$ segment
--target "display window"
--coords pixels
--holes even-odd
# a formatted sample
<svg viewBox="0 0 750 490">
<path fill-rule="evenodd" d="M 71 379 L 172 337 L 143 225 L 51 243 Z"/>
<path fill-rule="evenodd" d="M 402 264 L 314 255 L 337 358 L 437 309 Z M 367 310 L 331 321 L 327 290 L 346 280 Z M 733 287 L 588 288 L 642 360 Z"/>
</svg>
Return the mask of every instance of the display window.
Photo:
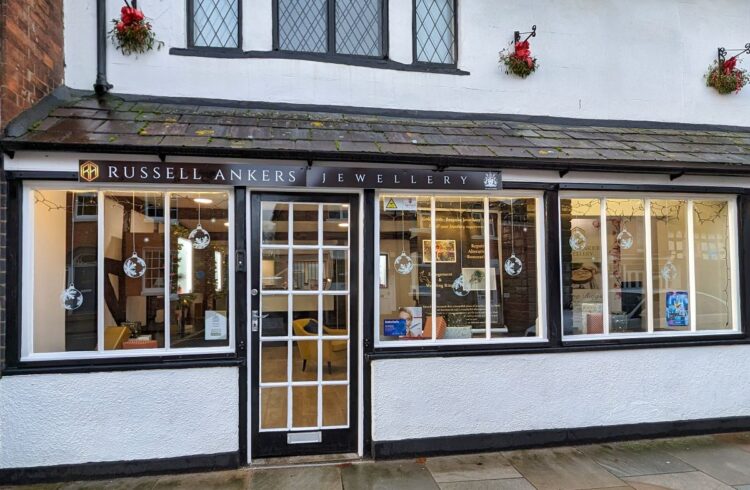
<svg viewBox="0 0 750 490">
<path fill-rule="evenodd" d="M 532 194 L 482 195 L 421 194 L 414 196 L 384 193 L 378 196 L 376 270 L 380 272 L 374 287 L 377 292 L 376 319 L 377 340 L 381 345 L 393 346 L 420 343 L 477 343 L 539 340 L 545 338 L 543 304 L 540 296 L 544 282 L 541 197 Z"/>
<path fill-rule="evenodd" d="M 169 352 L 190 353 L 231 351 L 234 342 L 231 337 L 233 280 L 229 273 L 233 259 L 232 194 L 224 189 L 204 192 L 119 188 L 103 189 L 67 188 L 58 184 L 36 184 L 24 188 L 24 226 L 23 282 L 24 294 L 22 360 L 164 354 Z"/>
<path fill-rule="evenodd" d="M 563 335 L 571 339 L 606 336 L 685 335 L 700 333 L 735 333 L 738 329 L 736 199 L 724 196 L 649 196 L 620 194 L 607 196 L 576 193 L 562 193 L 560 201 L 561 229 L 561 264 L 563 293 Z"/>
</svg>

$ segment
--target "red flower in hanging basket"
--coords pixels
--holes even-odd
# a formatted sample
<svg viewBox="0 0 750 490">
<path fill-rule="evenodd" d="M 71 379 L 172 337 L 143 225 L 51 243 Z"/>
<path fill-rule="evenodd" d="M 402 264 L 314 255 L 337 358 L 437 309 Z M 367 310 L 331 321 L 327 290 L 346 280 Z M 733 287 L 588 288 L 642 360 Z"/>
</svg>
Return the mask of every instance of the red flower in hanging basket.
<svg viewBox="0 0 750 490">
<path fill-rule="evenodd" d="M 146 20 L 145 16 L 141 10 L 132 6 L 125 0 L 125 6 L 122 7 L 120 18 L 116 18 L 112 20 L 114 27 L 109 33 L 111 39 L 116 48 L 120 50 L 123 54 L 128 55 L 135 53 L 144 53 L 151 50 L 156 46 L 158 50 L 163 46 L 163 42 L 156 40 L 151 24 Z"/>
<path fill-rule="evenodd" d="M 709 67 L 709 71 L 705 76 L 707 86 L 712 87 L 717 90 L 720 94 L 729 94 L 733 92 L 737 93 L 746 85 L 750 82 L 750 75 L 744 70 L 736 67 L 740 58 L 735 56 L 723 61 L 720 66 L 717 60 Z"/>
<path fill-rule="evenodd" d="M 506 73 L 513 74 L 525 78 L 536 70 L 538 66 L 537 59 L 531 56 L 530 44 L 528 40 L 520 41 L 514 43 L 514 49 L 512 53 L 507 50 L 500 51 L 500 62 L 504 64 L 506 68 Z"/>
</svg>

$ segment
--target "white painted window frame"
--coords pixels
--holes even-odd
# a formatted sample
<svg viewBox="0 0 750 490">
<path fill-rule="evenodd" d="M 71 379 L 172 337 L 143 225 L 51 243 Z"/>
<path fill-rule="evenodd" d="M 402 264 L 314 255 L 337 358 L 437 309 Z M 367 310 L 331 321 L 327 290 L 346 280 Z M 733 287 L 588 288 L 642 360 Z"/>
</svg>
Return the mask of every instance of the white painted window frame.
<svg viewBox="0 0 750 490">
<path fill-rule="evenodd" d="M 40 181 L 31 183 L 24 183 L 22 195 L 22 234 L 24 247 L 30 253 L 24 253 L 22 260 L 22 288 L 21 361 L 65 361 L 117 358 L 174 356 L 235 353 L 235 334 L 232 328 L 235 323 L 235 266 L 234 262 L 235 236 L 234 189 L 228 186 L 212 186 L 211 192 L 228 192 L 229 235 L 228 262 L 230 294 L 229 298 L 228 333 L 229 342 L 227 346 L 208 347 L 174 348 L 170 347 L 170 317 L 168 313 L 170 292 L 170 273 L 165 271 L 164 291 L 165 303 L 165 347 L 152 349 L 104 350 L 103 340 L 104 334 L 104 228 L 103 224 L 104 208 L 104 192 L 111 191 L 163 192 L 165 216 L 170 216 L 170 194 L 174 192 L 185 193 L 207 192 L 205 187 L 201 188 L 193 186 L 174 186 L 166 188 L 156 185 L 135 185 L 121 184 L 99 185 L 95 186 L 73 182 L 47 181 Z M 97 246 L 98 261 L 97 272 L 97 349 L 93 351 L 82 351 L 37 353 L 33 351 L 34 269 L 34 210 L 33 191 L 46 189 L 85 192 L 97 192 L 98 205 Z M 170 265 L 170 240 L 165 239 L 165 267 Z M 169 220 L 165 224 L 165 237 L 169 230 Z"/>
<path fill-rule="evenodd" d="M 559 193 L 558 204 L 559 211 L 563 199 L 600 199 L 600 209 L 601 255 L 603 334 L 564 334 L 564 309 L 562 288 L 560 292 L 562 338 L 566 342 L 575 342 L 619 338 L 634 339 L 651 338 L 649 339 L 714 335 L 735 335 L 741 332 L 741 320 L 739 312 L 739 296 L 738 217 L 737 196 L 724 194 L 664 193 L 602 192 L 580 191 L 563 191 Z M 619 333 L 610 333 L 608 272 L 607 247 L 607 228 L 606 199 L 638 199 L 643 201 L 646 248 L 646 286 L 647 332 Z M 689 317 L 690 329 L 682 331 L 654 331 L 653 314 L 653 274 L 651 224 L 651 204 L 652 200 L 682 200 L 687 202 L 686 225 L 688 247 L 687 251 L 689 272 Z M 727 214 L 729 232 L 728 241 L 728 253 L 730 276 L 731 318 L 732 328 L 716 330 L 697 330 L 695 266 L 695 243 L 693 206 L 695 201 L 723 201 L 728 203 Z M 561 285 L 564 281 L 563 256 L 560 252 L 560 273 Z M 560 230 L 563 226 L 560 212 Z M 561 251 L 566 244 L 560 242 Z"/>
<path fill-rule="evenodd" d="M 432 339 L 416 340 L 385 340 L 380 337 L 380 296 L 379 277 L 377 272 L 372 279 L 375 297 L 373 321 L 375 348 L 395 347 L 402 348 L 423 347 L 433 345 L 477 345 L 546 343 L 548 339 L 546 288 L 546 244 L 544 202 L 543 192 L 531 190 L 503 190 L 495 192 L 461 192 L 462 196 L 484 199 L 484 236 L 489 237 L 489 223 L 488 216 L 490 199 L 503 200 L 525 198 L 533 198 L 535 202 L 535 220 L 537 299 L 537 334 L 533 337 L 491 337 L 489 326 L 491 322 L 489 295 L 485 295 L 485 338 L 452 339 L 436 339 L 437 329 L 432 328 Z M 382 190 L 375 193 L 375 247 L 374 254 L 375 266 L 374 270 L 379 271 L 380 243 L 380 227 L 381 199 L 383 195 L 395 197 L 429 197 L 431 211 L 431 241 L 435 244 L 435 199 L 457 196 L 455 192 L 443 191 L 414 191 L 410 194 L 395 190 Z M 435 246 L 431 250 L 431 276 L 436 275 Z M 431 304 L 436 305 L 436 284 L 433 280 L 431 291 Z M 485 240 L 485 268 L 489 268 L 488 240 Z"/>
</svg>

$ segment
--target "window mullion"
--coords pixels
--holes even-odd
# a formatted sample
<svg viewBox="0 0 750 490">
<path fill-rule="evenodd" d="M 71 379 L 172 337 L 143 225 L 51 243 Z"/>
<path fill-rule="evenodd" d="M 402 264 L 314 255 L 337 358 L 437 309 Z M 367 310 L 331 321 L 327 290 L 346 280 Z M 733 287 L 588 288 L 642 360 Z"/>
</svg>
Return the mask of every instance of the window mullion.
<svg viewBox="0 0 750 490">
<path fill-rule="evenodd" d="M 696 314 L 696 288 L 695 265 L 694 221 L 693 210 L 694 200 L 687 200 L 687 222 L 688 228 L 687 232 L 688 248 L 689 285 L 689 315 L 690 331 L 694 333 L 697 329 Z"/>
<path fill-rule="evenodd" d="M 98 269 L 97 276 L 97 351 L 104 352 L 104 292 L 105 276 L 106 272 L 105 268 L 104 245 L 104 193 L 100 191 L 97 194 L 97 265 Z M 76 194 L 73 192 L 73 216 L 75 212 L 76 200 Z M 71 270 L 74 266 L 71 261 Z"/>
<path fill-rule="evenodd" d="M 163 197 L 164 217 L 164 288 L 164 309 L 165 313 L 164 318 L 164 349 L 169 350 L 171 346 L 171 297 L 171 270 L 172 264 L 171 255 L 171 201 L 170 203 L 171 193 L 165 192 Z"/>
<path fill-rule="evenodd" d="M 609 334 L 610 327 L 609 314 L 609 299 L 608 294 L 609 286 L 608 282 L 609 278 L 608 269 L 608 251 L 607 228 L 607 208 L 606 210 L 607 201 L 605 197 L 600 200 L 600 242 L 601 240 L 600 254 L 602 261 L 601 272 L 602 270 L 602 282 L 601 286 L 602 296 L 602 310 L 603 332 L 605 335 Z"/>
<path fill-rule="evenodd" d="M 327 50 L 328 54 L 336 54 L 336 0 L 328 0 L 327 11 L 328 12 L 327 27 L 328 30 L 327 35 L 328 48 Z"/>
<path fill-rule="evenodd" d="M 645 236 L 645 247 L 646 279 L 645 277 L 646 293 L 647 327 L 649 333 L 654 333 L 654 327 L 653 280 L 652 245 L 651 212 L 651 199 L 647 198 L 644 201 L 644 214 Z"/>
<path fill-rule="evenodd" d="M 732 324 L 732 330 L 739 330 L 739 298 L 738 291 L 739 279 L 737 257 L 738 231 L 737 227 L 738 207 L 737 199 L 728 202 L 727 220 L 728 226 L 729 244 L 724 252 L 728 254 L 727 259 L 730 265 L 730 275 L 729 279 L 730 283 L 730 292 L 732 304 L 731 318 Z"/>
<path fill-rule="evenodd" d="M 432 313 L 431 324 L 431 336 L 433 343 L 436 339 L 437 325 L 437 318 L 436 285 L 436 207 L 435 198 L 433 194 L 430 198 L 431 227 L 430 231 L 431 235 L 431 245 L 430 249 L 431 257 L 431 309 Z"/>
<path fill-rule="evenodd" d="M 484 206 L 484 228 L 483 232 L 484 236 L 484 254 L 485 258 L 484 262 L 485 274 L 485 313 L 486 339 L 491 339 L 491 300 L 490 296 L 491 292 L 491 284 L 492 278 L 490 274 L 490 263 L 489 222 L 489 200 L 486 196 L 483 200 Z"/>
</svg>

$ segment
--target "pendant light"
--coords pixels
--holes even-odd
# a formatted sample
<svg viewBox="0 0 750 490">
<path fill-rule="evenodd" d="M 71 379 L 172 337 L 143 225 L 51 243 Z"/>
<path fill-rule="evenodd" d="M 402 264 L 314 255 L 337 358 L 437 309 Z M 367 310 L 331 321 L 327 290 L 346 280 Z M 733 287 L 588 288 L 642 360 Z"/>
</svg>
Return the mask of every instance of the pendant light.
<svg viewBox="0 0 750 490">
<path fill-rule="evenodd" d="M 210 243 L 210 233 L 202 227 L 201 220 L 201 203 L 207 201 L 200 197 L 200 192 L 199 197 L 194 200 L 198 205 L 198 220 L 196 228 L 191 231 L 188 238 L 192 243 L 194 249 L 202 250 L 208 247 Z"/>
<path fill-rule="evenodd" d="M 514 231 L 514 204 L 513 199 L 510 200 L 511 220 L 511 255 L 506 260 L 504 264 L 504 269 L 507 274 L 512 277 L 516 277 L 521 274 L 523 267 L 523 261 L 515 255 L 514 246 L 515 248 Z"/>
<path fill-rule="evenodd" d="M 75 287 L 74 280 L 74 275 L 75 271 L 74 264 L 74 248 L 75 226 L 75 221 L 74 216 L 77 196 L 73 192 L 72 194 L 71 227 L 70 250 L 69 277 L 69 285 L 60 295 L 60 301 L 61 305 L 65 310 L 72 311 L 78 309 L 83 303 L 83 294 Z"/>
<path fill-rule="evenodd" d="M 143 276 L 147 267 L 145 262 L 142 258 L 138 256 L 136 249 L 134 225 L 135 203 L 135 192 L 132 193 L 132 206 L 130 214 L 130 232 L 132 240 L 132 255 L 123 262 L 123 269 L 126 275 L 131 278 L 139 278 Z"/>
<path fill-rule="evenodd" d="M 404 222 L 405 220 L 404 213 L 403 209 L 401 215 L 402 227 L 402 233 L 401 237 L 402 247 L 402 251 L 400 255 L 395 259 L 394 264 L 395 269 L 397 273 L 404 275 L 410 274 L 414 267 L 413 259 L 406 253 L 405 248 L 405 226 Z"/>
</svg>

